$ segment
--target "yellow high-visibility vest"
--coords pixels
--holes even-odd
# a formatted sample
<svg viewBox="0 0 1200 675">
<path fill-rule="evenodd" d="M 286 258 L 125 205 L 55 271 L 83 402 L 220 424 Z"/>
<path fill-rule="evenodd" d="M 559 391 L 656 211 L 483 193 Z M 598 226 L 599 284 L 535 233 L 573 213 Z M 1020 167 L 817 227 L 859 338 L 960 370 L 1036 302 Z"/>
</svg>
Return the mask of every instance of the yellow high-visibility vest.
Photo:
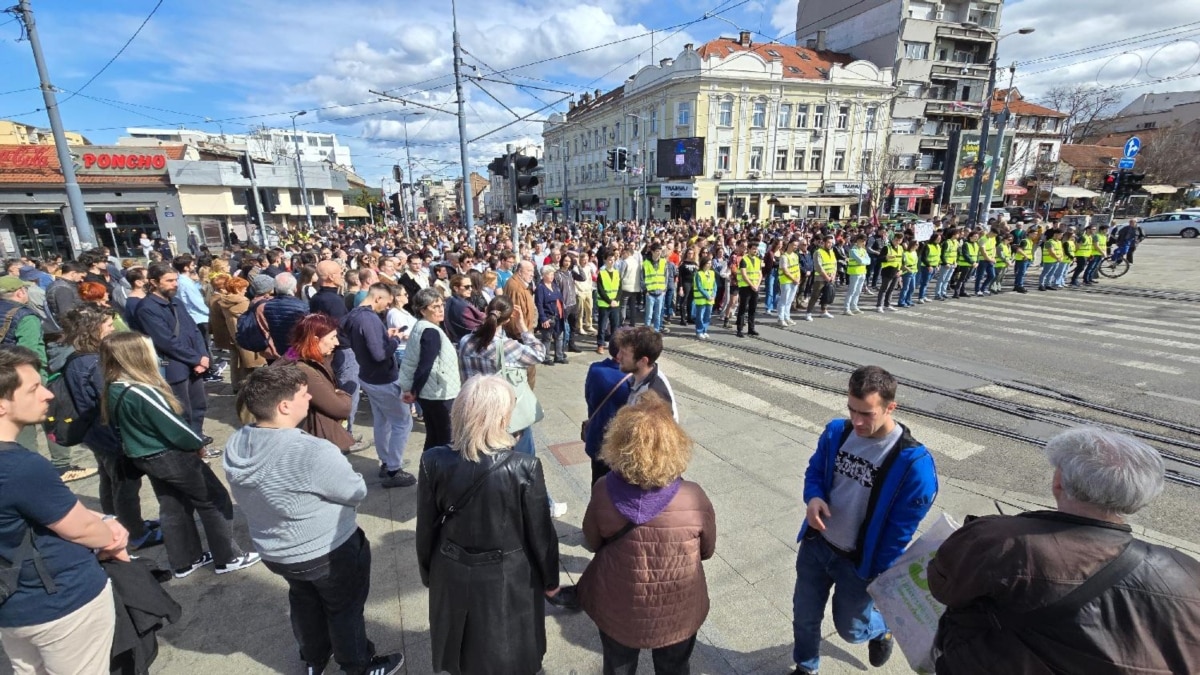
<svg viewBox="0 0 1200 675">
<path fill-rule="evenodd" d="M 661 292 L 666 290 L 666 258 L 660 258 L 656 266 L 652 261 L 648 260 L 643 261 L 643 268 L 645 283 L 645 290 L 648 292 Z"/>
<path fill-rule="evenodd" d="M 835 276 L 837 267 L 836 254 L 831 250 L 826 250 L 820 247 L 817 251 L 817 262 L 825 274 L 829 276 Z"/>
<path fill-rule="evenodd" d="M 756 256 L 748 255 L 742 258 L 739 268 L 742 272 L 737 275 L 738 286 L 757 289 L 761 283 L 762 277 L 762 260 Z"/>
<path fill-rule="evenodd" d="M 703 306 L 712 305 L 716 295 L 716 282 L 715 271 L 711 270 L 700 270 L 696 272 L 695 277 L 693 295 L 693 301 L 696 306 Z M 705 297 L 701 290 L 702 289 L 707 292 L 711 299 Z"/>
</svg>

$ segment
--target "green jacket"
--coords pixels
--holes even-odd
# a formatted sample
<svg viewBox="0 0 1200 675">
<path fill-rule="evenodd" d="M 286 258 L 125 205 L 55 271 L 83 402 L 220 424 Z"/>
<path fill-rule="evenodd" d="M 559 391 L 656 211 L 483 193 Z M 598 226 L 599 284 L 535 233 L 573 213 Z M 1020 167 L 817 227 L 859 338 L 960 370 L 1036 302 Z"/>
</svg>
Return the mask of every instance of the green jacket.
<svg viewBox="0 0 1200 675">
<path fill-rule="evenodd" d="M 117 381 L 109 385 L 106 393 L 110 426 L 118 430 L 125 455 L 134 459 L 157 454 L 164 450 L 197 451 L 203 447 L 203 438 L 192 430 L 179 414 L 175 413 L 160 392 L 145 385 Z"/>
</svg>

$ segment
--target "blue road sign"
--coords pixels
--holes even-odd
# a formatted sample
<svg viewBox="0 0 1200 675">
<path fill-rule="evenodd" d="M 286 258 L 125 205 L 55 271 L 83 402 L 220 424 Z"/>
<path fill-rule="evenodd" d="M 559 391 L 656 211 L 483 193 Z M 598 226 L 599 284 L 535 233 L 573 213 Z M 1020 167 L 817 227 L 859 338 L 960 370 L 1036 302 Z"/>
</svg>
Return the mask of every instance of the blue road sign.
<svg viewBox="0 0 1200 675">
<path fill-rule="evenodd" d="M 1142 144 L 1139 138 L 1135 136 L 1128 139 L 1124 145 L 1124 158 L 1134 158 L 1140 151 Z"/>
<path fill-rule="evenodd" d="M 1133 169 L 1135 165 L 1135 159 L 1131 157 L 1127 157 L 1119 161 L 1118 168 L 1122 170 Z"/>
</svg>

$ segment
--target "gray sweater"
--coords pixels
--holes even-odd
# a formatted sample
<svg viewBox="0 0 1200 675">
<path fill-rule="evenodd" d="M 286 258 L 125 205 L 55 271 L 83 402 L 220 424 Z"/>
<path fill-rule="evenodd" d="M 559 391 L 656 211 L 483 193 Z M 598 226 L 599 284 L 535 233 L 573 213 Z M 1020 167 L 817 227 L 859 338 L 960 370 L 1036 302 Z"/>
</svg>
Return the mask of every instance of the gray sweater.
<svg viewBox="0 0 1200 675">
<path fill-rule="evenodd" d="M 236 431 L 227 442 L 223 463 L 234 496 L 246 517 L 250 535 L 257 550 L 265 560 L 286 564 L 304 562 L 327 554 L 345 542 L 357 529 L 355 507 L 368 495 L 365 482 L 333 443 L 312 436 L 298 429 L 269 429 L 248 425 Z"/>
</svg>

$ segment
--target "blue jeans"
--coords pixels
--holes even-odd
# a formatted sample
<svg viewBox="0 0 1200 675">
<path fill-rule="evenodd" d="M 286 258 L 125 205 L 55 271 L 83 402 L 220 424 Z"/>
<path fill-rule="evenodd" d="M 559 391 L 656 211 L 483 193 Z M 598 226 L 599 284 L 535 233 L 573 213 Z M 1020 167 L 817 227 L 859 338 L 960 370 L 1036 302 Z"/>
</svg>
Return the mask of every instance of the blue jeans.
<svg viewBox="0 0 1200 675">
<path fill-rule="evenodd" d="M 1039 288 L 1044 288 L 1053 285 L 1058 271 L 1057 266 L 1059 264 L 1051 261 L 1043 261 L 1038 284 Z"/>
<path fill-rule="evenodd" d="M 1070 264 L 1066 262 L 1057 263 L 1057 268 L 1054 285 L 1061 287 L 1066 284 L 1066 279 Z"/>
<path fill-rule="evenodd" d="M 598 308 L 597 333 L 597 347 L 606 347 L 608 343 L 616 331 L 620 327 L 621 319 L 621 311 L 620 307 L 609 307 L 605 308 Z"/>
<path fill-rule="evenodd" d="M 767 312 L 773 312 L 776 308 L 779 290 L 778 278 L 776 273 L 773 272 L 766 275 L 766 293 L 765 304 Z"/>
<path fill-rule="evenodd" d="M 861 296 L 862 291 L 866 281 L 866 273 L 861 274 L 848 275 L 848 288 L 845 299 L 844 306 L 845 311 L 858 310 L 858 302 Z"/>
<path fill-rule="evenodd" d="M 534 440 L 534 436 L 532 426 L 530 426 L 520 432 L 513 447 L 513 451 L 533 456 L 535 456 L 535 452 L 536 448 Z"/>
<path fill-rule="evenodd" d="M 818 671 L 820 656 L 821 627 L 825 609 L 831 588 L 833 589 L 833 617 L 836 630 L 845 641 L 856 644 L 880 637 L 888 631 L 883 618 L 875 608 L 873 600 L 867 592 L 868 581 L 858 577 L 853 562 L 837 553 L 815 532 L 809 531 L 798 552 L 796 564 L 797 576 L 793 599 L 793 626 L 794 636 L 793 659 L 797 666 L 814 672 Z"/>
<path fill-rule="evenodd" d="M 694 305 L 694 316 L 696 328 L 696 334 L 699 335 L 707 333 L 708 328 L 711 322 L 712 314 L 712 304 L 705 305 Z"/>
<path fill-rule="evenodd" d="M 923 300 L 926 298 L 927 287 L 931 279 L 936 268 L 931 268 L 927 266 L 920 266 L 916 281 L 918 299 Z"/>
<path fill-rule="evenodd" d="M 996 272 L 995 271 L 994 262 L 988 261 L 980 261 L 975 276 L 975 294 L 988 290 L 995 279 Z"/>
<path fill-rule="evenodd" d="M 954 266 L 948 265 L 944 265 L 939 268 L 936 277 L 936 284 L 935 297 L 946 298 L 949 291 L 949 284 L 953 274 Z"/>
<path fill-rule="evenodd" d="M 898 306 L 910 306 L 912 303 L 912 296 L 916 286 L 916 275 L 910 272 L 902 276 L 901 287 L 898 302 Z"/>
<path fill-rule="evenodd" d="M 351 395 L 351 404 L 350 415 L 346 422 L 347 431 L 353 433 L 353 423 L 356 417 L 361 397 L 361 390 L 359 386 L 359 366 L 352 350 L 348 349 L 336 349 L 333 354 L 332 367 L 339 389 L 345 391 Z"/>
<path fill-rule="evenodd" d="M 372 412 L 375 448 L 381 462 L 389 472 L 402 469 L 402 459 L 413 425 L 411 413 L 408 405 L 401 400 L 402 392 L 399 383 L 375 384 L 360 382 L 362 388 L 367 394 Z"/>
<path fill-rule="evenodd" d="M 1086 282 L 1094 282 L 1096 278 L 1100 264 L 1103 260 L 1103 256 L 1092 256 L 1085 271 L 1084 277 Z"/>
<path fill-rule="evenodd" d="M 1030 264 L 1030 260 L 1020 260 L 1015 262 L 1014 273 L 1014 288 L 1022 288 L 1024 285 L 1024 279 L 1027 271 Z"/>
<path fill-rule="evenodd" d="M 661 332 L 663 323 L 663 315 L 666 293 L 648 293 L 646 294 L 645 315 L 645 325 L 653 327 L 656 331 Z"/>
</svg>

